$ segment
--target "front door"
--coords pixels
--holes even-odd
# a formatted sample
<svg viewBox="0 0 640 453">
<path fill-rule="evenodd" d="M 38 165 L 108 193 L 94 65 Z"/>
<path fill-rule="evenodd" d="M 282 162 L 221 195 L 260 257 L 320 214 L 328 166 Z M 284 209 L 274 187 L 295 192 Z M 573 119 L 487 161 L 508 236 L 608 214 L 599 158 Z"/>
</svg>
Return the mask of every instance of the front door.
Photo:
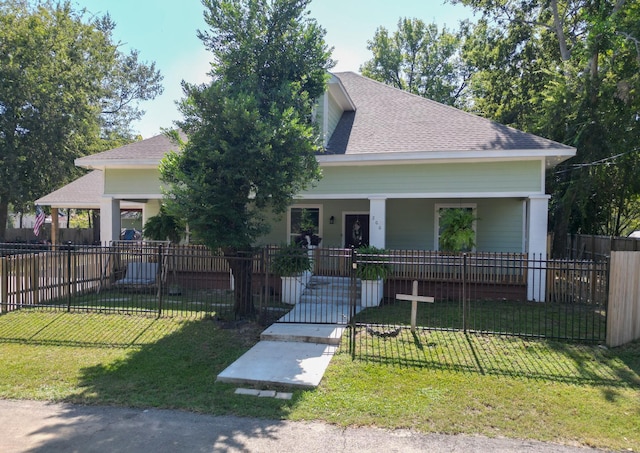
<svg viewBox="0 0 640 453">
<path fill-rule="evenodd" d="M 345 214 L 345 221 L 344 244 L 345 248 L 358 248 L 362 246 L 369 246 L 369 214 Z"/>
</svg>

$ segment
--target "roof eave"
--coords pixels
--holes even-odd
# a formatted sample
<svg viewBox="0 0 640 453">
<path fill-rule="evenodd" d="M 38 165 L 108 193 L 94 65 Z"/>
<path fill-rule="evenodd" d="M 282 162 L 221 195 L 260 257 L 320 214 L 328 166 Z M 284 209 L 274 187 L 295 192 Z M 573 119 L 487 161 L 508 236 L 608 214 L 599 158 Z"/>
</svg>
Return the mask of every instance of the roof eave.
<svg viewBox="0 0 640 453">
<path fill-rule="evenodd" d="M 355 111 L 356 108 L 354 103 L 348 94 L 342 83 L 339 78 L 332 74 L 330 79 L 327 85 L 327 89 L 330 93 L 333 98 L 338 104 L 343 111 Z"/>
<path fill-rule="evenodd" d="M 99 159 L 79 158 L 74 161 L 75 165 L 82 168 L 97 170 L 114 169 L 157 169 L 160 164 L 160 159 Z"/>
<path fill-rule="evenodd" d="M 556 149 L 514 150 L 503 151 L 499 150 L 453 151 L 402 152 L 386 153 L 378 153 L 374 152 L 366 153 L 340 154 L 325 154 L 317 156 L 319 164 L 326 166 L 353 165 L 378 165 L 424 163 L 462 162 L 460 161 L 473 162 L 509 160 L 545 159 L 546 168 L 550 168 L 576 155 L 576 148 L 554 148 Z"/>
</svg>

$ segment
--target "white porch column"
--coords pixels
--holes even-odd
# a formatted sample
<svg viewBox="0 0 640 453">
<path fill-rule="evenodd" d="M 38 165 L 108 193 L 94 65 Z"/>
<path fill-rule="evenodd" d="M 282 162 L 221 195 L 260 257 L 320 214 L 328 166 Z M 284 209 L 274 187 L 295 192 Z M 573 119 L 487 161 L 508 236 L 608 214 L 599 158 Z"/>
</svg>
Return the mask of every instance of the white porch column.
<svg viewBox="0 0 640 453">
<path fill-rule="evenodd" d="M 370 197 L 370 218 L 369 233 L 370 245 L 379 248 L 386 248 L 386 197 Z"/>
<path fill-rule="evenodd" d="M 121 222 L 120 211 L 120 200 L 112 198 L 104 198 L 101 200 L 100 211 L 100 240 L 103 245 L 107 244 L 111 241 L 120 239 Z"/>
<path fill-rule="evenodd" d="M 550 196 L 543 194 L 529 197 L 527 205 L 527 252 L 529 257 L 527 287 L 527 294 L 528 300 L 537 301 L 545 301 L 546 279 L 547 237 L 548 203 Z"/>
</svg>

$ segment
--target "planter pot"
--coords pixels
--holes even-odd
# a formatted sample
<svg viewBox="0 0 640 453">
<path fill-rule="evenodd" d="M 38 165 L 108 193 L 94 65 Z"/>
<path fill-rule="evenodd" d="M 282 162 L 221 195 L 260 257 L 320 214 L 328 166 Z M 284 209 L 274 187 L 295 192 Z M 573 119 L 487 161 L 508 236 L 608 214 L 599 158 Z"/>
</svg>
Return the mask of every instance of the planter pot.
<svg viewBox="0 0 640 453">
<path fill-rule="evenodd" d="M 377 280 L 362 280 L 361 283 L 361 307 L 375 307 L 379 306 L 384 294 L 384 279 L 379 279 Z"/>
<path fill-rule="evenodd" d="M 283 303 L 292 304 L 292 305 L 298 303 L 306 287 L 307 281 L 305 274 L 298 275 L 300 276 L 281 277 L 282 284 L 281 287 L 281 299 Z"/>
</svg>

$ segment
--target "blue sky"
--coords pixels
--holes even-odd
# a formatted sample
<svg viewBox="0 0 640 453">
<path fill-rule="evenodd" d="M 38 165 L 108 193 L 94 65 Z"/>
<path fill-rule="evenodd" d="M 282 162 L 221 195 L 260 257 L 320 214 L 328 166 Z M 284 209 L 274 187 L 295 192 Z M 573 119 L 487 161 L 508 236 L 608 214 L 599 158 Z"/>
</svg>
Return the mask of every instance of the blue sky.
<svg viewBox="0 0 640 453">
<path fill-rule="evenodd" d="M 142 108 L 147 112 L 142 120 L 132 126 L 145 138 L 157 135 L 162 127 L 171 127 L 179 115 L 174 102 L 182 97 L 181 80 L 198 84 L 207 80 L 206 74 L 209 68 L 210 55 L 196 36 L 197 29 L 207 29 L 203 19 L 203 7 L 200 0 L 70 0 L 76 8 L 86 8 L 89 14 L 103 15 L 108 12 L 116 24 L 114 39 L 122 44 L 124 49 L 133 48 L 139 50 L 142 61 L 154 61 L 164 76 L 164 94 L 152 101 L 143 103 Z M 443 4 L 443 0 L 312 0 L 310 7 L 311 14 L 327 32 L 326 42 L 334 48 L 333 58 L 338 61 L 335 71 L 358 71 L 360 66 L 372 56 L 367 49 L 367 41 L 371 39 L 380 25 L 394 32 L 399 18 L 403 17 L 418 18 L 428 23 L 432 22 L 456 29 L 459 20 L 472 17 L 470 10 L 460 5 Z"/>
</svg>

